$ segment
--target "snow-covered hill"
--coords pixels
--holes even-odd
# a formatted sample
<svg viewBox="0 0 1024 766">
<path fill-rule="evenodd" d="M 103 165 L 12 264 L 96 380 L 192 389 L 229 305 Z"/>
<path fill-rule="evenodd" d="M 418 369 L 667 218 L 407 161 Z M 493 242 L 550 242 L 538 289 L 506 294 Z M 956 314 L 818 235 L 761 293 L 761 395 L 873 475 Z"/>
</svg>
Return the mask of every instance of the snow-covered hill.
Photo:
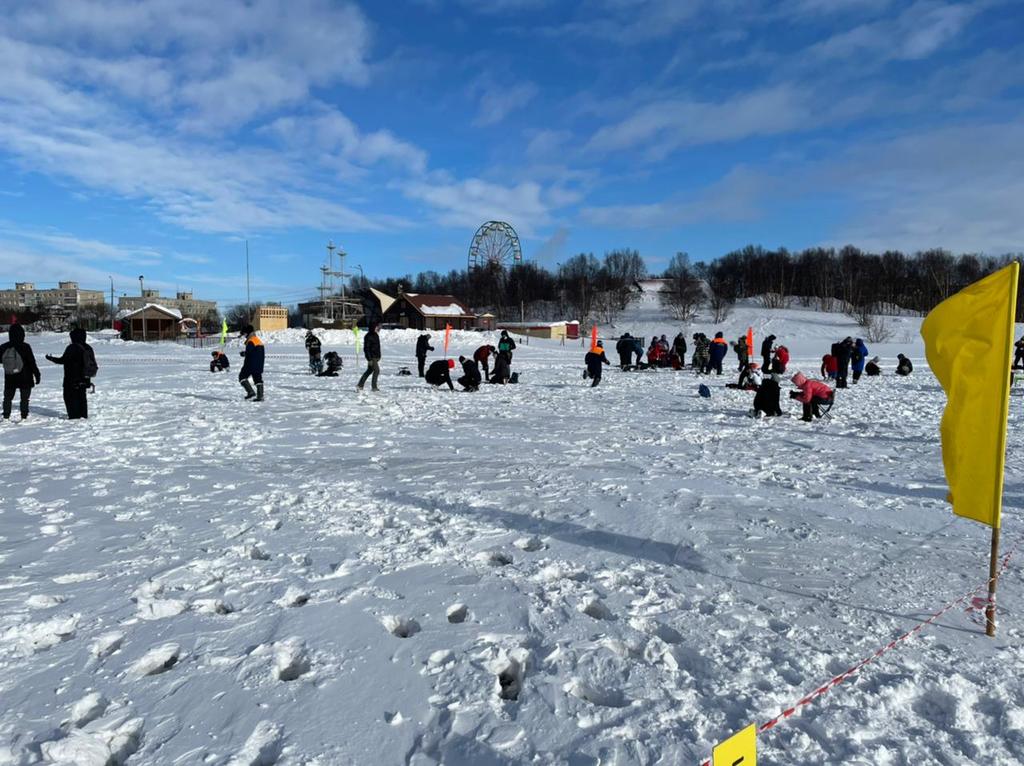
<svg viewBox="0 0 1024 766">
<path fill-rule="evenodd" d="M 207 350 L 97 340 L 100 370 L 89 422 L 63 421 L 58 368 L 45 363 L 29 422 L 0 422 L 5 467 L 0 482 L 0 764 L 565 764 L 698 764 L 725 735 L 774 716 L 987 577 L 988 529 L 950 515 L 937 440 L 943 395 L 923 364 L 909 380 L 887 374 L 843 391 L 830 422 L 749 419 L 750 396 L 711 380 L 712 399 L 698 398 L 691 372 L 608 373 L 595 390 L 580 378 L 583 345 L 530 341 L 515 354 L 521 384 L 456 394 L 393 373 L 414 361 L 409 335 L 385 331 L 382 392 L 357 394 L 349 332 L 326 340 L 346 357 L 340 380 L 306 376 L 300 332 L 268 336 L 267 402 L 244 403 L 234 374 L 209 374 Z M 958 608 L 761 738 L 763 764 L 1024 763 L 1024 649 L 1022 571 L 1015 558 L 1000 583 L 1000 635 L 986 640 L 975 614 Z M 721 328 L 728 336 L 771 330 L 796 353 L 796 364 L 813 368 L 827 343 L 854 330 L 846 317 L 801 311 L 771 312 L 740 306 Z M 1012 399 L 1004 546 L 1021 538 L 1021 398 Z M 679 328 L 642 304 L 614 330 L 674 335 Z M 910 336 L 883 350 L 889 368 L 896 346 L 920 358 L 920 343 Z M 482 336 L 459 333 L 451 353 L 472 352 Z M 39 357 L 64 343 L 50 336 L 32 339 Z M 687 331 L 716 329 L 704 318 Z"/>
</svg>

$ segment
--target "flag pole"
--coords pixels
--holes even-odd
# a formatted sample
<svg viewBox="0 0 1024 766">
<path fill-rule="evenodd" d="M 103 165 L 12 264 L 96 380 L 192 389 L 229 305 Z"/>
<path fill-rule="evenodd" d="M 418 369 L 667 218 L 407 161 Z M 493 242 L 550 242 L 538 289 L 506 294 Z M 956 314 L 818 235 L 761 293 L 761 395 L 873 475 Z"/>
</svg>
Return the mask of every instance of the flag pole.
<svg viewBox="0 0 1024 766">
<path fill-rule="evenodd" d="M 991 540 L 990 577 L 988 583 L 988 598 L 985 611 L 986 623 L 986 636 L 994 637 L 996 631 L 995 610 L 996 589 L 998 576 L 998 559 L 1000 532 L 1000 526 L 993 526 Z"/>
</svg>

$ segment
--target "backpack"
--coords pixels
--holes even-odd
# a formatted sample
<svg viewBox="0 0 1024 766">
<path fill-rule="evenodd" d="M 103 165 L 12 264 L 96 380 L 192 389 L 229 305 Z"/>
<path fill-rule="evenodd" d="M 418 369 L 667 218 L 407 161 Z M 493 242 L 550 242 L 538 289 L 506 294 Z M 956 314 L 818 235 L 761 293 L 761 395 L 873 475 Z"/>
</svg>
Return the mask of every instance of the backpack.
<svg viewBox="0 0 1024 766">
<path fill-rule="evenodd" d="M 20 374 L 24 368 L 24 362 L 21 356 L 14 346 L 10 346 L 4 352 L 2 358 L 2 362 L 5 376 L 12 376 Z"/>
<path fill-rule="evenodd" d="M 701 384 L 698 389 L 699 395 L 704 398 L 711 398 L 711 391 L 709 387 L 705 384 Z"/>
<path fill-rule="evenodd" d="M 95 377 L 98 373 L 98 366 L 93 348 L 86 344 L 81 344 L 83 349 L 83 373 L 84 377 L 90 379 Z"/>
</svg>

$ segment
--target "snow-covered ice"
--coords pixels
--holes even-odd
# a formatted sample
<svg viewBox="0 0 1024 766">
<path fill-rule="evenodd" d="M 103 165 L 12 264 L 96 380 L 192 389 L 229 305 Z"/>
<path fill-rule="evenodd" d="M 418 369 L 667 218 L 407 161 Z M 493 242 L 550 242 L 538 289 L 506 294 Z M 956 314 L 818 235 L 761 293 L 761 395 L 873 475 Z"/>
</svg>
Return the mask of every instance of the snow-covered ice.
<svg viewBox="0 0 1024 766">
<path fill-rule="evenodd" d="M 582 342 L 523 342 L 514 357 L 520 385 L 484 387 L 475 394 L 436 391 L 396 370 L 413 364 L 414 331 L 385 331 L 382 392 L 357 394 L 353 333 L 325 333 L 325 350 L 340 349 L 346 366 L 338 380 L 307 376 L 301 330 L 268 334 L 267 402 L 244 402 L 234 374 L 209 374 L 207 350 L 95 340 L 100 372 L 88 422 L 63 421 L 58 368 L 45 366 L 30 421 L 0 423 L 5 470 L 0 477 L 0 764 L 698 764 L 716 742 L 745 725 L 767 720 L 987 577 L 988 529 L 953 516 L 946 503 L 937 428 L 945 397 L 925 366 L 915 318 L 902 317 L 891 342 L 877 348 L 887 373 L 842 392 L 830 422 L 748 419 L 751 396 L 711 379 L 712 399 L 699 398 L 691 372 L 607 373 L 598 389 L 581 380 Z M 999 635 L 986 640 L 974 614 L 959 608 L 761 738 L 763 764 L 1024 763 L 1024 646 L 1020 561 L 1013 560 L 1000 585 Z M 791 368 L 814 372 L 828 343 L 857 330 L 844 316 L 792 309 L 768 312 L 747 304 L 721 325 L 728 337 L 771 331 L 795 354 Z M 1021 398 L 1013 392 L 1003 540 L 1006 551 L 1022 534 Z M 648 305 L 607 333 L 675 334 L 680 328 Z M 468 353 L 494 335 L 452 332 L 452 354 Z M 908 380 L 892 375 L 896 351 L 909 353 L 918 369 Z M 60 336 L 31 337 L 38 358 L 63 346 Z M 705 316 L 686 331 L 714 329 Z"/>
</svg>

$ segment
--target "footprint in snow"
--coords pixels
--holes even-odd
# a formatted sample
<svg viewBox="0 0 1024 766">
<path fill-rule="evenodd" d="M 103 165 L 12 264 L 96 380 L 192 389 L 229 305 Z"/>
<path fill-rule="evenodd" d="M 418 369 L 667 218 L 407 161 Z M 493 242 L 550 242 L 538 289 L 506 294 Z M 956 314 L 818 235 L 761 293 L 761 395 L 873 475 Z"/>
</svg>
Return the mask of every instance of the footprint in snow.
<svg viewBox="0 0 1024 766">
<path fill-rule="evenodd" d="M 448 607 L 446 614 L 448 622 L 454 624 L 464 623 L 468 615 L 468 607 L 462 603 L 457 603 Z"/>
<path fill-rule="evenodd" d="M 310 670 L 311 666 L 307 648 L 301 638 L 293 637 L 274 644 L 274 676 L 279 680 L 286 682 L 296 680 Z"/>
<path fill-rule="evenodd" d="M 413 618 L 401 617 L 393 615 L 385 615 L 381 621 L 383 626 L 393 635 L 399 638 L 408 638 L 421 631 L 421 627 L 417 621 Z"/>
<path fill-rule="evenodd" d="M 601 599 L 595 596 L 587 599 L 578 606 L 579 611 L 595 619 L 602 620 L 614 620 L 615 618 L 612 612 L 604 603 Z"/>
</svg>

